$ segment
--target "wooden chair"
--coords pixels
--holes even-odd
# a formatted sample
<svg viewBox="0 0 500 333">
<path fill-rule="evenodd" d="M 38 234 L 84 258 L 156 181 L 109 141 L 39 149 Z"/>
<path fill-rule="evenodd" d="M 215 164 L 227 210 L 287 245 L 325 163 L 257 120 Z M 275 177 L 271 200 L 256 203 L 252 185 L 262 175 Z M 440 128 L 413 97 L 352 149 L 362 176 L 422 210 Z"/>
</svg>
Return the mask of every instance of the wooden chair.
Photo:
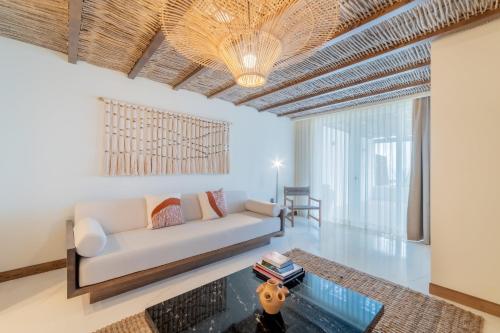
<svg viewBox="0 0 500 333">
<path fill-rule="evenodd" d="M 310 192 L 310 187 L 284 187 L 284 204 L 287 209 L 287 212 L 285 216 L 291 223 L 294 228 L 294 222 L 295 212 L 301 210 L 307 210 L 307 219 L 312 218 L 318 222 L 321 227 L 321 200 L 311 197 Z M 301 196 L 308 196 L 308 205 L 299 205 L 295 203 L 293 199 L 287 198 L 290 196 L 296 197 Z M 318 217 L 316 217 L 311 214 L 311 210 L 318 210 Z M 316 204 L 312 204 L 313 200 Z"/>
</svg>

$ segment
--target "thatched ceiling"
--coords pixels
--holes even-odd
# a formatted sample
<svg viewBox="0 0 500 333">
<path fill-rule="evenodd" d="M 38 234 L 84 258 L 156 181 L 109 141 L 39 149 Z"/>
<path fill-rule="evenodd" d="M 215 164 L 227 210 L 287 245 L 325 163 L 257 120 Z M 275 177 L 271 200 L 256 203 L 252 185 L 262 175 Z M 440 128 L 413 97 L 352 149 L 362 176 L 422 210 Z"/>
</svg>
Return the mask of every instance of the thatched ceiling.
<svg viewBox="0 0 500 333">
<path fill-rule="evenodd" d="M 30 0 L 0 0 L 0 35 L 30 43 L 68 54 L 69 60 L 76 59 L 125 73 L 132 78 L 139 76 L 172 86 L 176 89 L 185 89 L 197 92 L 212 98 L 220 98 L 236 104 L 243 104 L 260 110 L 294 118 L 422 93 L 430 91 L 430 41 L 440 35 L 500 16 L 500 0 L 342 0 L 341 25 L 331 40 L 302 62 L 273 72 L 265 86 L 253 89 L 236 86 L 230 74 L 201 67 L 185 58 L 168 45 L 160 30 L 159 15 L 162 0 Z"/>
</svg>

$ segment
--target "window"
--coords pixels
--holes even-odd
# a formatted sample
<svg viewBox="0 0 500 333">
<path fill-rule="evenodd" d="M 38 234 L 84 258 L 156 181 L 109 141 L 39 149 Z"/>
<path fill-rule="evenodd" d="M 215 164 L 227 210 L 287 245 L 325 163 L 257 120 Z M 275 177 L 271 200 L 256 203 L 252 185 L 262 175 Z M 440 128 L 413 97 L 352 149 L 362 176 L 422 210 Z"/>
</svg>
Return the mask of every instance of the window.
<svg viewBox="0 0 500 333">
<path fill-rule="evenodd" d="M 299 121 L 296 124 L 296 177 L 297 185 L 310 185 L 314 195 L 321 198 L 325 208 L 323 214 L 324 220 L 372 230 L 393 236 L 406 236 L 406 220 L 411 160 L 412 134 L 412 102 L 408 100 L 357 110 L 351 110 Z"/>
</svg>

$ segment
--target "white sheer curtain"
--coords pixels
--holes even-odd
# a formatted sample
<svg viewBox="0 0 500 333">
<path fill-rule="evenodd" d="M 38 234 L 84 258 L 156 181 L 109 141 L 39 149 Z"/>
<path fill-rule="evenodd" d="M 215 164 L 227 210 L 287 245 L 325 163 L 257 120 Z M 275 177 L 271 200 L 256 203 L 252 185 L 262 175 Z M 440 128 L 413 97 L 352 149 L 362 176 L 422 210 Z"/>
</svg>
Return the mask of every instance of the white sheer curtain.
<svg viewBox="0 0 500 333">
<path fill-rule="evenodd" d="M 412 137 L 412 100 L 406 100 L 362 109 L 339 112 L 320 117 L 297 121 L 295 125 L 295 154 L 296 186 L 310 186 L 314 196 L 321 198 L 324 206 L 323 220 L 363 228 L 398 237 L 405 237 L 411 161 Z"/>
</svg>

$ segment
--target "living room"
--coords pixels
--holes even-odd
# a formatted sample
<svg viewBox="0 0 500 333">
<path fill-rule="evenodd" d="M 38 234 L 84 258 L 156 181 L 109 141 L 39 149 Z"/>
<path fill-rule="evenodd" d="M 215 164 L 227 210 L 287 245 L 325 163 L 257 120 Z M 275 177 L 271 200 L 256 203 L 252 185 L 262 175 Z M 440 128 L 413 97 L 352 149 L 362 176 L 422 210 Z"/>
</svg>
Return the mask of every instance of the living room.
<svg viewBox="0 0 500 333">
<path fill-rule="evenodd" d="M 3 115 L 0 130 L 2 152 L 0 218 L 0 332 L 185 332 L 189 331 L 256 332 L 500 332 L 500 270 L 498 264 L 499 207 L 498 144 L 500 53 L 500 3 L 496 0 L 329 0 L 325 1 L 113 0 L 0 0 L 1 93 Z"/>
</svg>

